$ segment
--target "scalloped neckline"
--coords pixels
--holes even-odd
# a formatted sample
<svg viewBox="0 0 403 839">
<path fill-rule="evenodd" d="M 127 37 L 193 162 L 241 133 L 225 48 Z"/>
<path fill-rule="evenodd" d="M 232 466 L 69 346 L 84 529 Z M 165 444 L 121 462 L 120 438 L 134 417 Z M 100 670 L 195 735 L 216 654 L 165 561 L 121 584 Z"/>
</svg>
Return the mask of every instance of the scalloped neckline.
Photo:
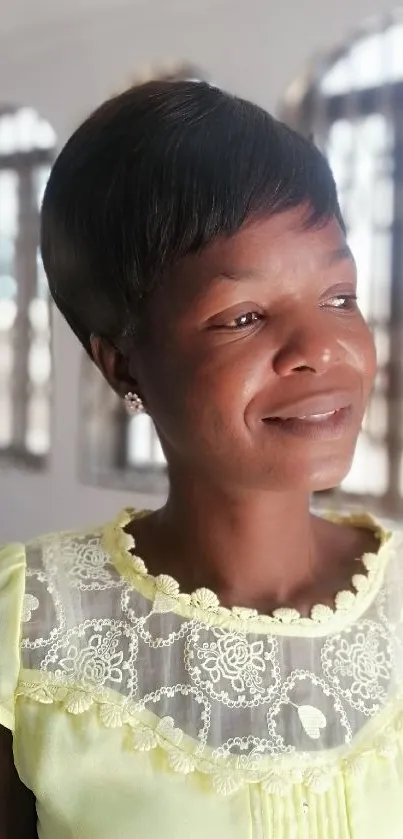
<svg viewBox="0 0 403 839">
<path fill-rule="evenodd" d="M 212 624 L 217 620 L 220 626 L 241 624 L 244 629 L 247 621 L 248 626 L 259 625 L 258 632 L 265 627 L 273 631 L 275 627 L 287 629 L 293 634 L 293 628 L 310 627 L 320 629 L 334 628 L 347 619 L 356 617 L 363 612 L 381 585 L 384 569 L 390 554 L 390 541 L 393 533 L 384 529 L 370 514 L 328 514 L 323 517 L 332 522 L 368 529 L 374 534 L 379 542 L 378 551 L 366 553 L 356 560 L 367 572 L 354 574 L 351 581 L 351 590 L 342 590 L 336 594 L 333 607 L 319 603 L 313 606 L 308 617 L 303 617 L 296 608 L 281 607 L 267 614 L 249 608 L 237 606 L 228 607 L 222 606 L 217 595 L 209 588 L 199 588 L 188 594 L 181 591 L 178 581 L 168 574 L 153 575 L 149 573 L 144 560 L 135 553 L 135 538 L 126 529 L 133 520 L 149 515 L 151 511 L 126 508 L 103 531 L 103 542 L 106 552 L 110 555 L 119 574 L 137 590 L 154 601 L 154 611 L 176 611 L 184 617 L 203 619 Z"/>
</svg>

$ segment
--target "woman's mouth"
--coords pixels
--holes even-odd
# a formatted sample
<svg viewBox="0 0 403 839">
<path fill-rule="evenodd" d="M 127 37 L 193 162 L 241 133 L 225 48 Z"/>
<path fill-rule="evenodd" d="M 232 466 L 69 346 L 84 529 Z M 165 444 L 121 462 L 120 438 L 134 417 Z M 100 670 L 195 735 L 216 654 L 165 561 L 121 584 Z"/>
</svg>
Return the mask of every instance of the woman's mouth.
<svg viewBox="0 0 403 839">
<path fill-rule="evenodd" d="M 263 420 L 268 427 L 286 434 L 314 439 L 321 439 L 328 440 L 340 438 L 346 431 L 350 425 L 354 414 L 351 395 L 336 393 L 328 393 L 302 400 L 279 411 L 278 415 L 274 415 Z"/>
</svg>

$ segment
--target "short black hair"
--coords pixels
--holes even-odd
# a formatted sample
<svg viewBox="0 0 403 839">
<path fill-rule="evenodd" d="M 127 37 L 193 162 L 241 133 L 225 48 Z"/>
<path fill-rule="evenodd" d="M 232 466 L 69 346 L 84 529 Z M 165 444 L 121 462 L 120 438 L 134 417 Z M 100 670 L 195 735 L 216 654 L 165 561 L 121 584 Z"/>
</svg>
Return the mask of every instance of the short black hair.
<svg viewBox="0 0 403 839">
<path fill-rule="evenodd" d="M 41 223 L 41 244 L 43 260 L 52 298 L 89 354 L 92 333 L 113 341 L 125 335 L 136 335 L 141 326 L 142 312 L 157 282 L 168 276 L 169 270 L 180 257 L 200 251 L 219 236 L 232 236 L 246 221 L 300 207 L 307 207 L 307 225 L 317 225 L 335 216 L 343 227 L 335 184 L 328 164 L 315 145 L 255 105 L 201 81 L 150 81 L 128 90 L 103 104 L 76 130 L 56 160 L 45 191 Z"/>
</svg>

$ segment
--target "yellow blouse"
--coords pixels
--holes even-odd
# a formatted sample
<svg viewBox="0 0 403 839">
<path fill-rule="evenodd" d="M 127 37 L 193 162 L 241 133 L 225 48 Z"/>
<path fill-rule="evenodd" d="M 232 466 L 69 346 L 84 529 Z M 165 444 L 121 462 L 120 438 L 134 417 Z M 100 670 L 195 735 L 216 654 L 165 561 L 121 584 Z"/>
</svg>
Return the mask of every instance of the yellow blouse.
<svg viewBox="0 0 403 839">
<path fill-rule="evenodd" d="M 0 723 L 13 731 L 15 762 L 21 779 L 36 795 L 39 839 L 253 839 L 403 839 L 403 534 L 383 532 L 368 516 L 354 521 L 377 530 L 382 544 L 378 552 L 359 559 L 351 590 L 338 593 L 333 609 L 319 603 L 305 619 L 292 609 L 280 609 L 268 617 L 251 610 L 221 607 L 215 594 L 205 588 L 185 595 L 171 576 L 151 577 L 142 560 L 133 554 L 133 542 L 124 529 L 135 512 L 126 510 L 112 524 L 81 533 L 58 533 L 27 544 L 6 546 L 0 553 Z"/>
</svg>

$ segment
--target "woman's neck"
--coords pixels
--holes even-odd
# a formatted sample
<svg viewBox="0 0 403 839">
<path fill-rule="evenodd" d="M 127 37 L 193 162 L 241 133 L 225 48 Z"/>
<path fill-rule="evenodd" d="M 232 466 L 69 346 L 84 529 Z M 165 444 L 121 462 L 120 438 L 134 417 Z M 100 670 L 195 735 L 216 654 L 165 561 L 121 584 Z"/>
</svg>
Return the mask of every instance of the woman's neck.
<svg viewBox="0 0 403 839">
<path fill-rule="evenodd" d="M 323 529 L 320 521 L 310 514 L 310 497 L 301 493 L 248 492 L 236 493 L 199 482 L 185 483 L 173 480 L 166 506 L 148 518 L 137 520 L 133 526 L 138 554 L 144 558 L 151 574 L 167 573 L 175 577 L 184 591 L 191 591 L 202 586 L 215 590 L 224 606 L 236 604 L 266 609 L 303 600 L 306 594 L 314 589 L 315 581 L 324 577 Z"/>
<path fill-rule="evenodd" d="M 161 512 L 161 520 L 170 523 L 176 533 L 175 541 L 187 546 L 184 553 L 188 572 L 194 576 L 196 583 L 205 585 L 218 593 L 223 604 L 251 603 L 261 598 L 273 597 L 278 602 L 288 602 L 296 589 L 312 578 L 316 552 L 313 522 L 309 508 L 309 496 L 262 492 L 248 492 L 237 495 L 198 486 L 191 496 L 187 492 L 186 501 L 173 489 L 165 507 Z"/>
</svg>

